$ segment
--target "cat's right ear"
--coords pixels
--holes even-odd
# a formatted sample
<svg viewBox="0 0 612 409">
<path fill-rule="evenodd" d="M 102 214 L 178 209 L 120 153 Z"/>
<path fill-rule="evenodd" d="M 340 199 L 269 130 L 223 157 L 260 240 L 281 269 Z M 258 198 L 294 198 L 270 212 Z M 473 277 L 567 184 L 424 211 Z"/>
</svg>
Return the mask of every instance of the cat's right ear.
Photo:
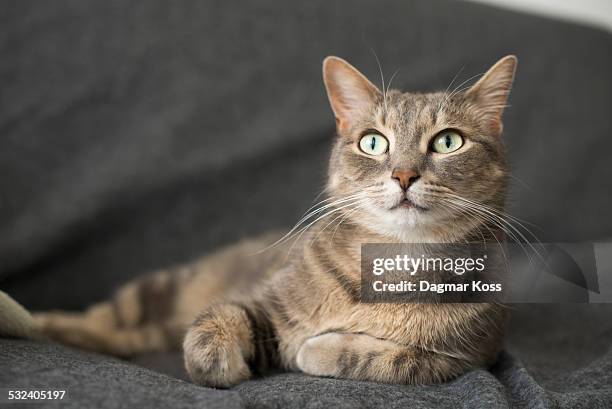
<svg viewBox="0 0 612 409">
<path fill-rule="evenodd" d="M 347 130 L 356 118 L 382 98 L 381 94 L 377 87 L 370 82 L 366 77 L 350 64 L 341 58 L 333 56 L 328 56 L 323 62 L 323 77 L 329 100 L 336 119 L 337 128 L 339 132 Z"/>
</svg>

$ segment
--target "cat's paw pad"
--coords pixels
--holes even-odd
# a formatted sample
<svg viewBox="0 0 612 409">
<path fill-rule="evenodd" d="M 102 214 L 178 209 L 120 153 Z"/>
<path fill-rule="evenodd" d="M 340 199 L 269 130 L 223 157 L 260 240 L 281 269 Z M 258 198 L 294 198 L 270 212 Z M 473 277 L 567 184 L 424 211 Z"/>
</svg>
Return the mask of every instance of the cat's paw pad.
<svg viewBox="0 0 612 409">
<path fill-rule="evenodd" d="M 346 341 L 346 335 L 334 333 L 329 333 L 307 339 L 302 345 L 299 350 L 296 357 L 296 363 L 299 369 L 305 373 L 317 376 L 338 376 L 338 359 L 341 355 Z"/>
<path fill-rule="evenodd" d="M 226 388 L 237 384 L 250 378 L 251 372 L 237 343 L 218 334 L 212 334 L 195 331 L 188 331 L 184 343 L 184 356 L 186 368 L 193 382 L 202 385 L 221 388 Z"/>
</svg>

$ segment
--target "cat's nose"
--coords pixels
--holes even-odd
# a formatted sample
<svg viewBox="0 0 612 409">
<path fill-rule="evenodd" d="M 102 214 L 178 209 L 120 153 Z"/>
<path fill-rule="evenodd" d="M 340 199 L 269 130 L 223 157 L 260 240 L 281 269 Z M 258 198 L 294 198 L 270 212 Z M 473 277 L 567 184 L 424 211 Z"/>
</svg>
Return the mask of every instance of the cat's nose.
<svg viewBox="0 0 612 409">
<path fill-rule="evenodd" d="M 399 169 L 395 168 L 392 173 L 392 178 L 397 180 L 402 188 L 402 189 L 406 190 L 420 177 L 416 172 L 412 170 L 403 169 Z"/>
</svg>

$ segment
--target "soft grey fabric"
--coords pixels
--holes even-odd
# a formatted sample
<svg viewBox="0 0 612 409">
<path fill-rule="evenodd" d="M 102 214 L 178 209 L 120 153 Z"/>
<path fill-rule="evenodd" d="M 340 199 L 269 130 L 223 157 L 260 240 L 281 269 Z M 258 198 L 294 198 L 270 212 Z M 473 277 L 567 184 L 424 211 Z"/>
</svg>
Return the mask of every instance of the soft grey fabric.
<svg viewBox="0 0 612 409">
<path fill-rule="evenodd" d="M 400 66 L 394 85 L 410 90 L 444 89 L 460 70 L 454 86 L 481 72 L 506 53 L 517 53 L 520 64 L 505 123 L 505 135 L 513 165 L 513 183 L 509 206 L 513 214 L 540 226 L 536 232 L 543 241 L 576 241 L 612 238 L 610 165 L 609 134 L 612 127 L 612 38 L 607 32 L 469 3 L 444 0 L 357 0 L 349 2 L 338 0 L 233 2 L 224 0 L 167 2 L 159 0 L 139 2 L 79 0 L 1 2 L 0 6 L 0 286 L 29 309 L 80 308 L 107 297 L 119 284 L 147 271 L 191 259 L 240 237 L 291 224 L 307 208 L 322 186 L 334 124 L 321 83 L 320 64 L 324 56 L 334 53 L 349 60 L 377 82 L 378 69 L 370 48 L 375 48 L 387 77 Z M 612 335 L 610 306 L 523 306 L 515 310 L 506 353 L 491 371 L 475 371 L 443 386 L 409 387 L 312 378 L 296 374 L 282 374 L 245 383 L 228 394 L 219 394 L 117 361 L 49 345 L 0 340 L 0 385 L 43 386 L 62 383 L 74 390 L 74 407 L 142 407 L 207 407 L 223 402 L 254 407 L 312 406 L 384 407 L 610 407 L 612 365 L 609 351 Z M 185 375 L 177 355 L 138 357 L 138 363 L 179 377 Z M 115 390 L 127 400 L 130 393 L 136 397 L 127 404 L 111 398 Z M 158 391 L 162 397 L 143 401 Z"/>
<path fill-rule="evenodd" d="M 192 384 L 104 356 L 82 352 L 47 343 L 18 340 L 1 340 L 0 347 L 1 388 L 20 390 L 65 390 L 66 394 L 63 400 L 44 402 L 44 407 L 76 408 L 80 409 L 88 407 L 105 408 L 125 407 L 162 408 L 239 408 L 243 407 L 240 397 L 236 392 L 197 387 Z M 0 405 L 7 403 L 6 396 L 1 396 Z M 39 407 L 40 403 L 35 401 L 35 407 Z"/>
<path fill-rule="evenodd" d="M 561 306 L 523 306 L 516 311 L 509 330 L 508 349 L 511 353 L 504 352 L 492 369 L 473 371 L 443 385 L 427 386 L 389 385 L 312 377 L 295 373 L 273 375 L 248 381 L 227 392 L 217 392 L 181 381 L 95 354 L 89 354 L 54 345 L 12 340 L 0 340 L 0 385 L 28 388 L 50 387 L 69 390 L 71 407 L 133 407 L 162 408 L 170 407 L 323 408 L 487 408 L 612 408 L 612 322 L 609 318 L 612 311 L 607 305 L 565 305 Z M 141 365 L 185 379 L 180 354 L 152 354 L 134 359 Z"/>
</svg>

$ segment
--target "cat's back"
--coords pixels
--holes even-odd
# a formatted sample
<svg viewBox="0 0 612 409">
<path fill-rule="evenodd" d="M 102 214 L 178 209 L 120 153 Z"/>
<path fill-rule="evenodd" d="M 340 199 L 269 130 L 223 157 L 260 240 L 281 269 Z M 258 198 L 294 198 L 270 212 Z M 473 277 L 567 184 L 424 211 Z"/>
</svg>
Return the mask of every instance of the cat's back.
<svg viewBox="0 0 612 409">
<path fill-rule="evenodd" d="M 282 231 L 270 231 L 253 237 L 244 239 L 220 248 L 191 263 L 179 267 L 189 277 L 182 289 L 179 302 L 177 306 L 181 316 L 191 319 L 204 307 L 217 301 L 230 298 L 237 300 L 248 297 L 253 293 L 253 289 L 258 286 L 287 263 L 287 246 L 283 244 L 271 246 L 283 235 Z"/>
</svg>

